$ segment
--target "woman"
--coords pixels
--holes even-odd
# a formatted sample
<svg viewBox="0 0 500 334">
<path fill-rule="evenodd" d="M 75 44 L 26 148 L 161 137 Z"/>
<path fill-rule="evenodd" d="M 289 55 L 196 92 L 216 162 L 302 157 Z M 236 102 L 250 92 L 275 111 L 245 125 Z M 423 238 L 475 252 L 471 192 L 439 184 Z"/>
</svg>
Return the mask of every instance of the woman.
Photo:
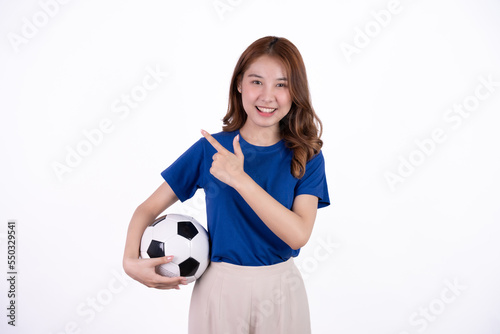
<svg viewBox="0 0 500 334">
<path fill-rule="evenodd" d="M 138 260 L 139 243 L 144 229 L 167 208 L 178 200 L 184 201 L 192 197 L 198 188 L 203 188 L 206 194 L 207 220 L 211 244 L 210 265 L 193 289 L 189 318 L 189 333 L 288 333 L 311 333 L 307 297 L 302 278 L 293 261 L 310 237 L 318 208 L 330 205 L 322 153 L 321 124 L 311 105 L 305 68 L 301 55 L 295 46 L 286 39 L 269 36 L 255 41 L 242 54 L 235 68 L 231 82 L 228 112 L 223 120 L 223 132 L 212 135 L 202 130 L 203 137 L 191 147 L 169 167 L 161 173 L 165 181 L 135 212 L 130 223 L 124 257 L 124 269 L 131 277 L 148 286 L 163 289 L 179 289 L 179 285 L 186 284 L 185 278 L 168 278 L 157 275 L 154 269 L 157 265 L 171 261 L 172 257 Z"/>
</svg>

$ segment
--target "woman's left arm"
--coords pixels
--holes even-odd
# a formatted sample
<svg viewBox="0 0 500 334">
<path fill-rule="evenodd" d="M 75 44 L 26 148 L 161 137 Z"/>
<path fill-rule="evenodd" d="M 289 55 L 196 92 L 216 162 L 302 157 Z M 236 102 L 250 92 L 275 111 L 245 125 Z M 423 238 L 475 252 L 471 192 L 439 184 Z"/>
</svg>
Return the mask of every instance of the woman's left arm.
<svg viewBox="0 0 500 334">
<path fill-rule="evenodd" d="M 295 197 L 291 210 L 290 210 L 277 201 L 253 180 L 249 175 L 245 173 L 243 168 L 244 162 L 244 157 L 239 142 L 239 135 L 233 140 L 234 154 L 226 149 L 214 138 L 207 131 L 202 130 L 203 135 L 218 152 L 213 156 L 213 161 L 210 172 L 216 178 L 234 188 L 267 226 L 268 228 L 293 249 L 298 249 L 304 246 L 307 242 L 311 234 L 316 216 L 318 204 L 318 197 L 304 194 Z"/>
</svg>

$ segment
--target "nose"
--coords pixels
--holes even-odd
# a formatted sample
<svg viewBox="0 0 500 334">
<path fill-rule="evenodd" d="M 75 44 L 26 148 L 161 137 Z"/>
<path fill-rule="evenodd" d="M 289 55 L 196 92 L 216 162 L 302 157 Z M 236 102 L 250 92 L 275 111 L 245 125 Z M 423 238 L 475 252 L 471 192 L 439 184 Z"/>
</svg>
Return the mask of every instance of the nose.
<svg viewBox="0 0 500 334">
<path fill-rule="evenodd" d="M 275 100 L 274 87 L 270 86 L 265 86 L 262 92 L 261 98 L 263 102 L 269 103 L 270 102 L 274 102 Z"/>
</svg>

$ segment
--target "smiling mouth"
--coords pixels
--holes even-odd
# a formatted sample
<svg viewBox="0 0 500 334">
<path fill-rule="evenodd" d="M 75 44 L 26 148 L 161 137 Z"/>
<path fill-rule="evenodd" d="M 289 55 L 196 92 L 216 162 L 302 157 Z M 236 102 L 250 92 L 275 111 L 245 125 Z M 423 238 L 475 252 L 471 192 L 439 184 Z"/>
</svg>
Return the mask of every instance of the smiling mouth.
<svg viewBox="0 0 500 334">
<path fill-rule="evenodd" d="M 274 112 L 274 111 L 278 109 L 276 108 L 272 108 L 260 107 L 256 106 L 257 110 L 263 113 L 270 114 Z"/>
</svg>

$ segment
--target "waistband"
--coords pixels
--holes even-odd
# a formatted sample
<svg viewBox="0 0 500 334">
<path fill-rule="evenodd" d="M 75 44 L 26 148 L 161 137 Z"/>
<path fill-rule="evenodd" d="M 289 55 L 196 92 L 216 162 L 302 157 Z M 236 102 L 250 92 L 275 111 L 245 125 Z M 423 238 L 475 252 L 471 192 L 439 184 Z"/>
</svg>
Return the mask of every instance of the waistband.
<svg viewBox="0 0 500 334">
<path fill-rule="evenodd" d="M 209 266 L 216 270 L 226 274 L 236 275 L 248 277 L 257 277 L 281 274 L 288 271 L 293 269 L 295 266 L 293 256 L 286 261 L 276 264 L 272 265 L 258 266 L 245 266 L 237 265 L 225 262 L 211 262 Z"/>
</svg>

